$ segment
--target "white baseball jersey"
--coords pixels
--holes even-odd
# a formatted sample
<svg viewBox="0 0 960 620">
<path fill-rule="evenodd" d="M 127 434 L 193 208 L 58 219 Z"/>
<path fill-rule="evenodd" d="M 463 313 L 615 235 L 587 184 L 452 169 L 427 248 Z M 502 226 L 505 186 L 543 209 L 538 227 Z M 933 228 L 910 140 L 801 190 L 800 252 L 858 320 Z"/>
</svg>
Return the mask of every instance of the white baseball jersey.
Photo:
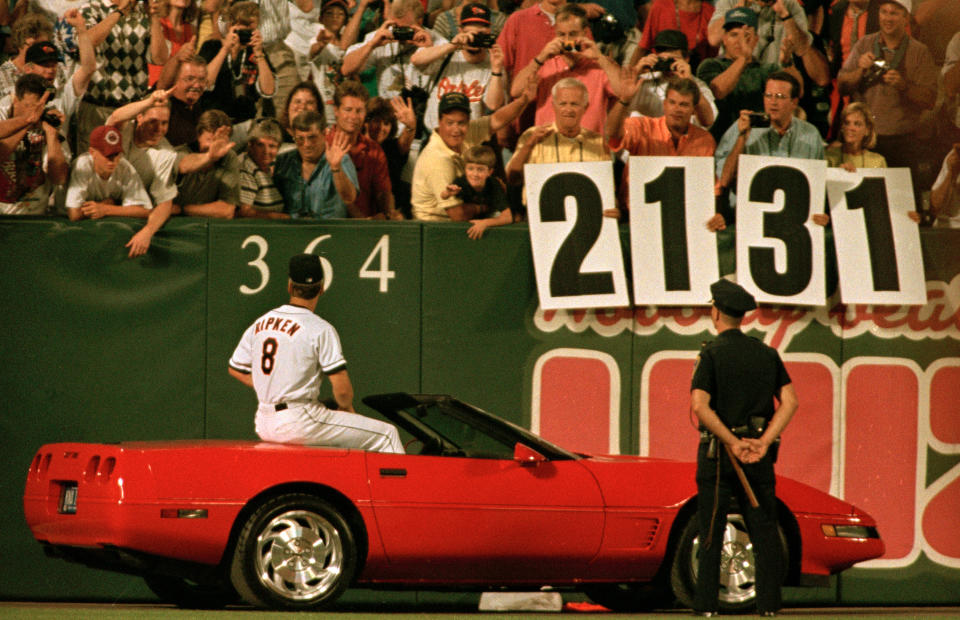
<svg viewBox="0 0 960 620">
<path fill-rule="evenodd" d="M 317 402 L 323 374 L 330 374 L 346 368 L 346 364 L 337 332 L 330 324 L 306 308 L 285 304 L 261 316 L 246 330 L 229 361 L 229 365 L 237 371 L 252 375 L 254 388 L 261 404 Z"/>
</svg>

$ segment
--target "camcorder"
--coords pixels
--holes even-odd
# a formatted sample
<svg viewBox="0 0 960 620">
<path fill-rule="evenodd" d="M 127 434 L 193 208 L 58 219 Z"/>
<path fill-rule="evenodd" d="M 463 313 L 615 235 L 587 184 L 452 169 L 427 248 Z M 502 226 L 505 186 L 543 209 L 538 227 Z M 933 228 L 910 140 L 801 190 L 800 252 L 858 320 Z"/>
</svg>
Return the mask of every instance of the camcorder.
<svg viewBox="0 0 960 620">
<path fill-rule="evenodd" d="M 651 69 L 651 71 L 658 71 L 664 73 L 671 72 L 673 65 L 677 60 L 673 58 L 666 58 L 660 57 L 656 62 Z"/>
<path fill-rule="evenodd" d="M 490 48 L 496 43 L 497 37 L 491 33 L 474 33 L 471 42 L 471 46 L 478 48 Z"/>
<path fill-rule="evenodd" d="M 749 114 L 750 126 L 760 128 L 770 127 L 771 123 L 769 116 L 766 113 L 752 112 Z"/>
<path fill-rule="evenodd" d="M 248 46 L 251 42 L 253 34 L 253 30 L 248 28 L 238 29 L 237 28 L 236 33 L 238 37 L 240 45 L 244 46 Z"/>
<path fill-rule="evenodd" d="M 411 41 L 415 35 L 415 31 L 412 27 L 404 26 L 393 26 L 391 30 L 394 39 L 399 42 L 404 42 Z"/>
<path fill-rule="evenodd" d="M 884 59 L 877 59 L 865 70 L 861 82 L 863 88 L 868 88 L 882 81 L 884 75 L 890 68 Z"/>
</svg>

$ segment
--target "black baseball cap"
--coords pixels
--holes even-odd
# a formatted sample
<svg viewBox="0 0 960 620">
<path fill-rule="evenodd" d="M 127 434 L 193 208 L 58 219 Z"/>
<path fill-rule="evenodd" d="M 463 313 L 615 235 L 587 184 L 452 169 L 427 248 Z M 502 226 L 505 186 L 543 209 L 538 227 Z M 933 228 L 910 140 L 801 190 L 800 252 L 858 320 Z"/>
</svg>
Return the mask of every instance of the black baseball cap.
<svg viewBox="0 0 960 620">
<path fill-rule="evenodd" d="M 47 41 L 33 43 L 27 50 L 25 56 L 25 63 L 40 64 L 51 62 L 59 62 L 60 58 L 59 54 L 55 46 L 51 43 Z"/>
<path fill-rule="evenodd" d="M 460 15 L 460 25 L 476 24 L 488 26 L 491 24 L 491 10 L 486 6 L 479 3 L 469 3 L 462 8 Z"/>
<path fill-rule="evenodd" d="M 748 311 L 755 309 L 757 305 L 754 297 L 738 284 L 725 279 L 721 279 L 710 286 L 714 306 L 723 313 L 736 318 L 742 317 Z"/>
<path fill-rule="evenodd" d="M 680 50 L 684 51 L 688 50 L 688 40 L 685 34 L 679 30 L 667 29 L 657 33 L 653 40 L 653 49 L 657 51 Z"/>
<path fill-rule="evenodd" d="M 289 265 L 289 277 L 292 282 L 296 284 L 307 285 L 317 284 L 323 282 L 324 276 L 324 272 L 320 259 L 317 255 L 309 254 L 298 254 L 290 258 Z"/>
<path fill-rule="evenodd" d="M 462 110 L 469 116 L 471 112 L 470 102 L 467 96 L 460 92 L 455 91 L 446 93 L 441 98 L 438 107 L 438 115 L 441 115 L 448 111 L 457 109 Z"/>
</svg>

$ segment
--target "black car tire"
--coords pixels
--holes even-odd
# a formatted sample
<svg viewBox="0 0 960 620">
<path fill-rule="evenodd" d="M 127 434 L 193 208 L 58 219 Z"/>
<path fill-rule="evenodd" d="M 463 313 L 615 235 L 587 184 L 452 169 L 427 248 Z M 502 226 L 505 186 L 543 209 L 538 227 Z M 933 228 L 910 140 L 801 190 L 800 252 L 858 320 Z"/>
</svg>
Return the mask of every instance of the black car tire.
<svg viewBox="0 0 960 620">
<path fill-rule="evenodd" d="M 239 598 L 237 594 L 229 584 L 225 583 L 210 584 L 194 582 L 182 577 L 163 575 L 145 575 L 144 580 L 149 589 L 164 602 L 173 604 L 180 608 L 191 609 L 220 609 L 230 604 L 238 602 Z"/>
<path fill-rule="evenodd" d="M 594 602 L 616 612 L 644 612 L 671 607 L 675 597 L 667 584 L 656 582 L 646 583 L 596 584 L 584 588 L 584 593 Z"/>
<path fill-rule="evenodd" d="M 756 584 L 751 578 L 754 565 L 753 553 L 750 547 L 750 538 L 741 515 L 732 512 L 727 518 L 727 527 L 724 534 L 724 549 L 721 563 L 731 550 L 733 555 L 746 554 L 743 558 L 748 568 L 734 574 L 743 580 L 738 583 L 738 579 L 729 579 L 724 583 L 724 571 L 721 567 L 721 581 L 718 601 L 720 610 L 738 612 L 754 608 L 756 603 Z M 699 541 L 696 515 L 692 515 L 685 524 L 673 559 L 671 571 L 671 587 L 676 597 L 683 606 L 693 608 L 696 589 L 697 551 Z M 778 526 L 782 548 L 782 567 L 789 567 L 789 550 L 782 527 Z"/>
<path fill-rule="evenodd" d="M 317 610 L 329 606 L 350 586 L 357 569 L 358 557 L 354 535 L 348 522 L 332 504 L 313 495 L 296 493 L 279 496 L 265 503 L 252 513 L 239 534 L 231 566 L 231 582 L 243 599 L 258 607 L 285 610 Z"/>
</svg>

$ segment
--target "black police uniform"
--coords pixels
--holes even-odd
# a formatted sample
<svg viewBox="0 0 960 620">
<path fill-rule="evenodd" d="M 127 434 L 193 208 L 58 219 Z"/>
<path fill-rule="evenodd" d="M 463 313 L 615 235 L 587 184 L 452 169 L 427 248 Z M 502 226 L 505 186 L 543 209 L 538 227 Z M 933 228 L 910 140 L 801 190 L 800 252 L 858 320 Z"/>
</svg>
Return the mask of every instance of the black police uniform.
<svg viewBox="0 0 960 620">
<path fill-rule="evenodd" d="M 758 463 L 741 464 L 759 503 L 759 509 L 751 508 L 723 446 L 719 443 L 711 455 L 709 441 L 701 441 L 698 452 L 697 468 L 699 544 L 697 589 L 695 599 L 695 611 L 712 612 L 718 609 L 719 568 L 726 517 L 732 496 L 737 498 L 752 541 L 756 562 L 757 610 L 762 612 L 778 611 L 781 605 L 780 592 L 782 555 L 777 525 L 774 470 L 775 450 L 769 451 Z M 768 423 L 774 413 L 774 398 L 791 380 L 776 350 L 736 329 L 727 329 L 701 351 L 690 389 L 700 389 L 710 394 L 710 406 L 729 429 L 747 426 L 751 417 L 761 417 Z M 728 291 L 726 285 L 711 287 L 717 308 L 733 316 L 739 316 L 756 305 L 752 298 L 738 286 L 728 282 L 737 289 Z M 740 304 L 741 299 L 726 296 L 746 294 L 750 305 Z"/>
</svg>

